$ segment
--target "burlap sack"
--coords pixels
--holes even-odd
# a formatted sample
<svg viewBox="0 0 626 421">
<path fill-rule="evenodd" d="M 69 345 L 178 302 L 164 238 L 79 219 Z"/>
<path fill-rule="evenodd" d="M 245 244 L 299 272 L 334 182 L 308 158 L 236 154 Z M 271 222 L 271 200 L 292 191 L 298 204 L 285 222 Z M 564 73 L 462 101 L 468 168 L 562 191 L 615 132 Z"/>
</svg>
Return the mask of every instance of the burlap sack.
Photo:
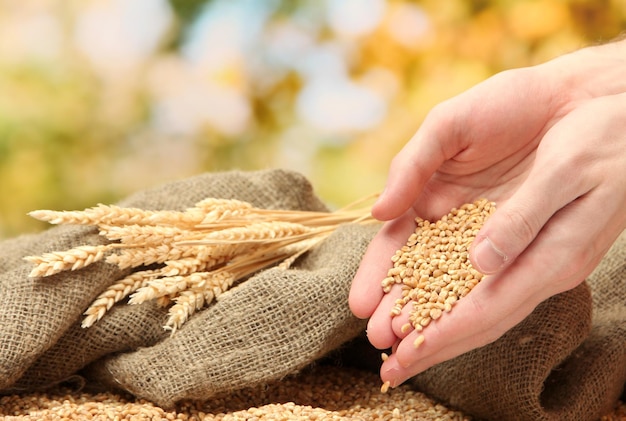
<svg viewBox="0 0 626 421">
<path fill-rule="evenodd" d="M 343 227 L 318 248 L 301 258 L 292 270 L 271 269 L 258 274 L 226 294 L 218 302 L 192 317 L 173 338 L 162 330 L 166 312 L 149 303 L 134 307 L 119 305 L 92 328 L 80 329 L 81 313 L 100 291 L 124 274 L 110 265 L 101 264 L 73 273 L 63 273 L 45 281 L 28 279 L 29 266 L 21 257 L 102 240 L 90 229 L 64 227 L 0 243 L 0 393 L 40 388 L 82 374 L 90 383 L 121 388 L 166 407 L 183 398 L 207 399 L 218 393 L 272 381 L 294 372 L 339 347 L 362 332 L 365 323 L 351 316 L 346 302 L 350 283 L 363 253 L 376 228 Z M 545 301 L 523 322 L 494 343 L 437 366 L 414 378 L 413 384 L 430 395 L 485 420 L 595 420 L 616 401 L 626 379 L 626 239 L 623 235 L 588 281 L 593 295 L 586 284 Z M 324 206 L 313 194 L 310 184 L 301 176 L 283 171 L 210 174 L 136 194 L 122 204 L 150 209 L 182 209 L 207 196 L 243 199 L 261 207 L 322 210 Z M 379 352 L 357 347 L 358 357 L 369 355 L 374 365 L 380 365 Z M 344 352 L 348 359 L 355 359 L 351 352 Z"/>
<path fill-rule="evenodd" d="M 371 228 L 356 226 L 339 230 L 322 245 L 304 257 L 291 270 L 272 269 L 253 277 L 223 296 L 216 304 L 198 314 L 172 337 L 162 327 L 166 319 L 166 311 L 150 303 L 137 306 L 118 305 L 97 324 L 87 330 L 80 327 L 81 314 L 92 300 L 107 286 L 123 275 L 112 265 L 102 263 L 74 272 L 64 272 L 47 279 L 31 279 L 27 276 L 32 266 L 22 260 L 23 256 L 55 250 L 65 250 L 81 244 L 100 242 L 100 237 L 93 230 L 73 227 L 58 227 L 37 235 L 26 236 L 0 243 L 0 390 L 4 393 L 42 388 L 72 377 L 87 365 L 95 361 L 83 374 L 98 382 L 117 386 L 165 406 L 184 398 L 209 398 L 212 394 L 276 379 L 296 371 L 357 335 L 364 327 L 364 322 L 353 318 L 346 303 L 349 286 L 362 254 L 375 231 Z M 326 208 L 313 193 L 309 182 L 297 174 L 279 170 L 248 173 L 234 172 L 204 175 L 136 194 L 121 204 L 149 209 L 183 209 L 206 197 L 237 198 L 265 208 L 322 210 Z"/>
<path fill-rule="evenodd" d="M 248 280 L 229 293 L 223 294 L 217 304 L 195 316 L 174 335 L 152 346 L 104 359 L 89 367 L 88 377 L 167 406 L 181 399 L 206 399 L 219 392 L 233 390 L 282 378 L 310 364 L 359 334 L 365 327 L 364 322 L 353 317 L 347 306 L 349 280 L 355 274 L 359 261 L 358 254 L 363 253 L 372 234 L 371 227 L 345 227 L 304 257 L 294 270 L 269 269 Z"/>
<path fill-rule="evenodd" d="M 584 284 L 575 289 L 553 297 L 543 303 L 526 319 L 495 342 L 432 368 L 414 378 L 412 382 L 420 390 L 481 419 L 490 420 L 597 420 L 604 414 L 608 413 L 618 400 L 626 381 L 626 234 L 622 234 L 602 262 Z"/>
</svg>

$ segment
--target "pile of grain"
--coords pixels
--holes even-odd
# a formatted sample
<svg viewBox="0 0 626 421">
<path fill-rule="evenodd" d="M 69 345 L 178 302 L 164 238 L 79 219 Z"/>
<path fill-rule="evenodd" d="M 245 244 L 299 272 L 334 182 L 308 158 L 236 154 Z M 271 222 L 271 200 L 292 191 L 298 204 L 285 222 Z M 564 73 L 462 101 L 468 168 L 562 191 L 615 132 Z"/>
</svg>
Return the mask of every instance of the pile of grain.
<svg viewBox="0 0 626 421">
<path fill-rule="evenodd" d="M 174 409 L 166 410 L 146 401 L 112 393 L 82 393 L 59 390 L 54 392 L 0 397 L 0 420 L 40 420 L 44 421 L 63 420 L 183 420 L 187 421 L 248 420 L 264 421 L 275 420 L 361 420 L 468 421 L 472 419 L 469 415 L 453 410 L 406 386 L 401 386 L 383 395 L 379 390 L 379 379 L 375 374 L 361 370 L 326 366 L 317 366 L 298 375 L 264 387 L 242 390 L 234 394 L 218 396 L 207 402 L 184 402 Z M 621 403 L 614 411 L 604 416 L 600 421 L 626 421 L 626 405 Z"/>
<path fill-rule="evenodd" d="M 453 305 L 472 290 L 484 276 L 471 265 L 469 258 L 469 248 L 484 223 L 495 210 L 495 203 L 480 199 L 473 203 L 469 203 L 453 209 L 439 220 L 433 223 L 418 217 L 415 230 L 408 239 L 406 244 L 396 252 L 392 258 L 393 266 L 388 272 L 387 276 L 382 282 L 383 292 L 388 293 L 393 285 L 402 284 L 402 297 L 397 299 L 391 314 L 396 317 L 409 302 L 413 304 L 410 314 L 409 324 L 404 326 L 403 330 L 413 329 L 420 331 L 432 321 L 436 320 L 446 312 L 451 311 Z M 424 336 L 419 335 L 415 343 L 416 348 L 423 342 Z"/>
<path fill-rule="evenodd" d="M 175 409 L 165 410 L 145 401 L 126 396 L 110 393 L 88 394 L 61 390 L 54 393 L 6 396 L 0 399 L 0 415 L 9 420 L 194 420 L 202 421 L 227 420 L 420 420 L 463 421 L 472 419 L 458 411 L 451 410 L 407 386 L 401 386 L 383 395 L 379 390 L 379 378 L 375 374 L 361 370 L 320 365 L 295 376 L 267 386 L 242 390 L 233 394 L 217 396 L 204 403 L 196 402 L 181 403 Z"/>
</svg>

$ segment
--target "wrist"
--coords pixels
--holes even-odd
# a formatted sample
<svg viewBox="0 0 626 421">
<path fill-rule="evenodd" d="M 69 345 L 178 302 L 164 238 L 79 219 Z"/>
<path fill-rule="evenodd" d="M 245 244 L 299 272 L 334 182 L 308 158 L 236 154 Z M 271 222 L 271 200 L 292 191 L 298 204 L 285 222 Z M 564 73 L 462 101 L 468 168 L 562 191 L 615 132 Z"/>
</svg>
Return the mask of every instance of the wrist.
<svg viewBox="0 0 626 421">
<path fill-rule="evenodd" d="M 601 45 L 587 47 L 571 53 L 564 55 L 544 64 L 553 70 L 561 91 L 567 93 L 569 101 L 581 100 L 603 96 L 618 94 L 626 92 L 626 42 L 626 38 Z"/>
</svg>

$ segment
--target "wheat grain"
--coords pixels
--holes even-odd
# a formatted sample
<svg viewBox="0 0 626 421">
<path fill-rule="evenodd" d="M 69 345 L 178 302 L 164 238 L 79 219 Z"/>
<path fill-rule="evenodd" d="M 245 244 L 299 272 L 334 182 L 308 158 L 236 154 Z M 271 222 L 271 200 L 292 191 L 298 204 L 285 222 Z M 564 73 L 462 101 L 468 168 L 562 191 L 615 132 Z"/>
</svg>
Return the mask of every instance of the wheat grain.
<svg viewBox="0 0 626 421">
<path fill-rule="evenodd" d="M 165 264 L 177 261 L 184 262 L 188 262 L 188 259 L 196 259 L 203 262 L 208 267 L 219 264 L 230 259 L 234 256 L 253 251 L 255 247 L 247 244 L 225 244 L 213 246 L 194 245 L 174 244 L 164 243 L 159 245 L 147 246 L 143 246 L 129 245 L 128 248 L 120 250 L 118 253 L 109 255 L 106 259 L 107 263 L 114 264 L 123 269 L 132 268 L 154 264 Z"/>
<path fill-rule="evenodd" d="M 169 330 L 174 334 L 188 319 L 192 315 L 198 310 L 215 299 L 229 288 L 236 279 L 236 276 L 229 272 L 219 272 L 206 277 L 202 277 L 203 285 L 187 290 L 183 291 L 174 299 L 175 303 L 170 309 L 168 313 L 169 317 L 164 327 Z"/>
<path fill-rule="evenodd" d="M 31 212 L 28 214 L 37 219 L 48 222 L 52 224 L 67 224 L 90 225 L 108 224 L 113 225 L 138 224 L 149 219 L 155 212 L 134 208 L 127 208 L 98 204 L 97 206 L 81 211 L 61 211 L 39 210 Z"/>
<path fill-rule="evenodd" d="M 282 221 L 273 221 L 271 222 L 255 222 L 243 227 L 237 227 L 211 232 L 205 235 L 202 241 L 196 244 L 220 244 L 231 243 L 266 242 L 308 233 L 311 229 L 301 224 Z"/>
<path fill-rule="evenodd" d="M 193 208 L 189 208 L 183 212 L 173 211 L 155 211 L 138 225 L 149 225 L 172 226 L 182 228 L 190 228 L 201 222 L 204 217 L 204 213 L 197 209 Z M 131 225 L 127 223 L 126 225 Z"/>
<path fill-rule="evenodd" d="M 123 244 L 140 244 L 144 246 L 154 245 L 175 243 L 179 241 L 203 238 L 203 233 L 173 226 L 157 226 L 135 225 L 114 226 L 106 225 L 101 225 L 100 234 L 112 241 L 118 240 Z"/>
<path fill-rule="evenodd" d="M 118 253 L 109 255 L 106 259 L 107 263 L 116 265 L 122 269 L 133 268 L 141 266 L 146 266 L 157 263 L 163 263 L 166 261 L 175 260 L 190 257 L 193 253 L 188 249 L 181 248 L 170 244 L 160 244 L 160 245 L 141 247 L 133 247 L 120 250 Z"/>
<path fill-rule="evenodd" d="M 314 369 L 306 370 L 296 376 L 288 376 L 277 381 L 226 393 L 220 393 L 207 400 L 191 400 L 181 402 L 172 408 L 165 409 L 145 400 L 121 394 L 75 392 L 60 388 L 49 390 L 45 393 L 25 393 L 0 397 L 0 413 L 5 414 L 7 419 L 50 421 L 114 420 L 229 421 L 241 420 L 258 421 L 309 421 L 313 420 L 336 421 L 374 420 L 469 421 L 470 416 L 446 406 L 407 385 L 401 385 L 383 394 L 379 391 L 376 374 L 344 367 L 317 365 Z M 617 416 L 609 420 L 616 421 L 621 418 Z"/>
<path fill-rule="evenodd" d="M 403 247 L 398 250 L 392 258 L 393 266 L 381 284 L 384 292 L 388 293 L 393 285 L 402 284 L 402 297 L 396 300 L 391 312 L 394 317 L 400 314 L 405 305 L 412 303 L 409 319 L 410 327 L 402 326 L 402 331 L 406 333 L 411 327 L 419 331 L 451 310 L 455 303 L 470 292 L 483 277 L 470 263 L 468 250 L 477 233 L 487 219 L 495 210 L 495 204 L 484 199 L 454 209 L 434 223 L 416 217 L 416 228 Z M 415 342 L 416 347 L 421 346 L 424 336 L 420 335 Z"/>
<path fill-rule="evenodd" d="M 113 249 L 116 245 L 101 245 L 99 246 L 79 246 L 68 251 L 44 253 L 42 256 L 28 256 L 24 259 L 36 265 L 37 265 L 30 273 L 29 277 L 41 277 L 50 276 L 66 270 L 77 270 L 99 261 L 105 257 L 106 253 Z"/>
<path fill-rule="evenodd" d="M 201 272 L 223 263 L 229 260 L 229 256 L 224 256 L 217 258 L 207 258 L 201 259 L 195 256 L 188 257 L 177 260 L 164 261 L 165 266 L 162 270 L 162 276 L 165 277 L 169 276 L 186 275 L 196 272 Z"/>
<path fill-rule="evenodd" d="M 425 339 L 424 335 L 419 335 L 415 340 L 413 345 L 414 345 L 415 348 L 419 348 L 423 343 Z"/>
<path fill-rule="evenodd" d="M 81 325 L 84 329 L 91 326 L 96 322 L 99 321 L 112 306 L 147 284 L 150 280 L 155 279 L 158 275 L 158 270 L 149 270 L 134 273 L 110 286 L 96 298 L 83 314 L 85 317 Z"/>
<path fill-rule="evenodd" d="M 186 276 L 171 276 L 158 278 L 149 281 L 130 296 L 129 304 L 135 305 L 164 296 L 175 296 L 180 292 L 188 289 L 187 278 Z"/>
<path fill-rule="evenodd" d="M 236 282 L 258 271 L 275 264 L 286 270 L 301 256 L 325 238 L 341 223 L 373 223 L 370 213 L 350 207 L 333 213 L 308 211 L 270 210 L 253 207 L 250 203 L 231 199 L 208 198 L 183 211 L 156 211 L 101 205 L 81 211 L 31 211 L 33 217 L 56 224 L 71 224 L 94 225 L 109 244 L 101 246 L 83 246 L 67 251 L 47 253 L 41 256 L 30 256 L 27 260 L 37 265 L 30 275 L 40 277 L 71 269 L 76 270 L 101 260 L 123 269 L 141 269 L 110 286 L 98 296 L 85 312 L 84 327 L 92 326 L 114 305 L 128 296 L 130 305 L 152 300 L 163 306 L 172 305 L 165 327 L 175 332 L 195 312 L 225 292 Z M 155 269 L 144 269 L 155 264 Z"/>
<path fill-rule="evenodd" d="M 198 225 L 209 224 L 228 219 L 238 219 L 250 214 L 253 208 L 253 207 L 250 203 L 233 199 L 227 199 L 207 198 L 194 205 L 194 208 L 202 212 L 204 216 Z"/>
<path fill-rule="evenodd" d="M 386 394 L 388 391 L 390 387 L 390 381 L 385 381 L 382 385 L 380 389 L 381 393 Z"/>
</svg>

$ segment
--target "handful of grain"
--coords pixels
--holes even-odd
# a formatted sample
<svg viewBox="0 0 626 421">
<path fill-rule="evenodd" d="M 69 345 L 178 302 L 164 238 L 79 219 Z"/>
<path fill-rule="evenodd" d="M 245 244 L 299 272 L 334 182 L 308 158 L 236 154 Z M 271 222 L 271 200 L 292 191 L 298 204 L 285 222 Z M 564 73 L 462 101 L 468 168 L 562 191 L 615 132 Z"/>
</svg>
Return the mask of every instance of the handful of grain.
<svg viewBox="0 0 626 421">
<path fill-rule="evenodd" d="M 287 269 L 296 259 L 332 233 L 342 223 L 373 223 L 373 219 L 368 211 L 358 208 L 366 199 L 332 213 L 308 211 L 270 210 L 254 207 L 249 203 L 232 199 L 208 198 L 183 211 L 151 211 L 135 208 L 101 205 L 81 211 L 60 211 L 40 210 L 29 213 L 34 218 L 54 224 L 76 224 L 97 226 L 100 234 L 108 240 L 107 244 L 94 246 L 80 246 L 70 250 L 46 253 L 40 256 L 27 256 L 26 260 L 35 264 L 30 277 L 47 277 L 66 270 L 77 270 L 102 260 L 115 265 L 122 269 L 139 268 L 101 293 L 86 311 L 82 326 L 89 327 L 102 318 L 113 305 L 129 296 L 129 304 L 139 304 L 152 299 L 162 306 L 170 306 L 168 319 L 164 327 L 174 332 L 193 314 L 211 302 L 238 282 L 255 272 L 280 262 L 280 267 Z"/>
<path fill-rule="evenodd" d="M 392 316 L 398 316 L 407 303 L 412 303 L 408 324 L 402 327 L 406 332 L 412 327 L 419 332 L 433 320 L 437 320 L 445 313 L 451 311 L 453 305 L 472 290 L 484 276 L 470 264 L 468 249 L 486 220 L 495 210 L 495 203 L 482 199 L 470 204 L 465 204 L 458 209 L 454 209 L 434 223 L 416 217 L 417 227 L 404 246 L 396 252 L 392 259 L 394 264 L 382 282 L 383 292 L 388 293 L 394 284 L 402 284 L 402 297 L 397 300 L 391 312 Z M 419 335 L 415 342 L 415 347 L 419 347 L 424 340 L 424 335 Z"/>
</svg>

